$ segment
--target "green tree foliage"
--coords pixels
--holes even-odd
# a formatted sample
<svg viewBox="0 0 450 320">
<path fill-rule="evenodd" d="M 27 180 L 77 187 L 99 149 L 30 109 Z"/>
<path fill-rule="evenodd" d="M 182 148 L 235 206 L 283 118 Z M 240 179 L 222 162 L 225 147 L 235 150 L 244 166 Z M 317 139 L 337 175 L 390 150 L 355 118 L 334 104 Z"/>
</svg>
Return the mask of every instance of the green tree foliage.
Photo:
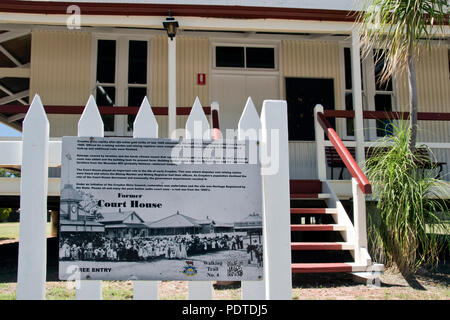
<svg viewBox="0 0 450 320">
<path fill-rule="evenodd" d="M 410 126 L 412 130 L 410 136 L 409 146 L 412 150 L 416 146 L 418 101 L 415 63 L 420 54 L 421 48 L 430 46 L 430 40 L 443 34 L 443 26 L 449 22 L 449 4 L 447 0 L 362 0 L 363 4 L 363 9 L 358 17 L 358 22 L 361 22 L 362 48 L 366 53 L 375 48 L 379 49 L 386 48 L 385 63 L 382 74 L 382 79 L 386 81 L 393 73 L 407 71 L 408 75 L 410 104 Z"/>
<path fill-rule="evenodd" d="M 0 177 L 12 177 L 10 178 L 16 177 L 20 177 L 20 171 L 7 170 L 3 168 L 0 168 Z"/>
<path fill-rule="evenodd" d="M 9 217 L 12 210 L 11 208 L 0 208 L 0 222 L 2 222 L 6 221 Z"/>
<path fill-rule="evenodd" d="M 0 208 L 0 222 L 5 222 L 9 218 L 12 211 L 12 209 L 10 208 Z M 13 173 L 2 168 L 0 168 L 0 177 L 15 177 L 20 176 L 20 173 L 18 172 Z"/>
</svg>

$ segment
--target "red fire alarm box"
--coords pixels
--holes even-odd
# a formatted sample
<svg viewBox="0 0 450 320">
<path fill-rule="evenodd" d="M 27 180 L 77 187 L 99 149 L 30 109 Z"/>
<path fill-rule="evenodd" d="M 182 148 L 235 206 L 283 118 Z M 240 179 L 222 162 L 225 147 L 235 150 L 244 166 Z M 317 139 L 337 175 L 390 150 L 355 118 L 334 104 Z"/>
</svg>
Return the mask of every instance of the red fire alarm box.
<svg viewBox="0 0 450 320">
<path fill-rule="evenodd" d="M 197 76 L 197 84 L 200 85 L 205 85 L 206 83 L 206 74 L 204 73 L 198 73 Z"/>
</svg>

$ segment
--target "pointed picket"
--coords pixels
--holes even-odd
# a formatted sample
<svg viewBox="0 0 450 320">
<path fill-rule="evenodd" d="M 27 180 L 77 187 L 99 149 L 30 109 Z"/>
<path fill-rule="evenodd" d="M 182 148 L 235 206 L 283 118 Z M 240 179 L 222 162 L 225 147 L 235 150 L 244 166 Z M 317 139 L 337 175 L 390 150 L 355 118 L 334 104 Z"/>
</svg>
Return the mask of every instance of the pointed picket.
<svg viewBox="0 0 450 320">
<path fill-rule="evenodd" d="M 186 123 L 186 139 L 201 139 L 205 136 L 206 138 L 205 132 L 208 131 L 210 127 L 199 100 L 198 97 L 195 100 L 193 107 L 189 116 Z M 189 283 L 188 296 L 190 300 L 212 300 L 212 295 L 213 289 L 211 281 L 190 281 Z M 210 138 L 210 135 L 206 136 Z"/>
<path fill-rule="evenodd" d="M 80 119 L 78 123 L 78 137 L 103 137 L 104 135 L 103 122 L 93 96 L 91 95 L 88 101 Z M 76 289 L 76 300 L 102 300 L 102 281 L 96 280 L 81 280 L 79 288 Z"/>
<path fill-rule="evenodd" d="M 247 100 L 245 107 L 239 121 L 238 126 L 238 136 L 239 140 L 245 140 L 245 138 L 252 140 L 259 140 L 258 134 L 261 128 L 261 122 L 256 109 L 252 100 L 250 96 Z"/>
<path fill-rule="evenodd" d="M 104 129 L 103 122 L 96 103 L 94 98 L 91 94 L 84 110 L 78 123 L 78 136 L 82 137 L 104 137 Z"/>
<path fill-rule="evenodd" d="M 133 138 L 158 138 L 158 123 L 155 117 L 147 97 L 144 97 L 141 105 L 133 125 Z"/>
<path fill-rule="evenodd" d="M 21 212 L 20 217 L 18 269 L 17 282 L 17 300 L 31 299 L 36 300 L 45 298 L 46 266 L 46 231 L 47 209 L 48 174 L 49 128 L 49 123 L 39 95 L 35 95 L 23 122 L 22 143 L 22 157 L 20 203 Z"/>
<path fill-rule="evenodd" d="M 255 107 L 251 98 L 249 97 L 238 124 L 238 140 L 249 140 L 249 144 L 255 144 L 259 139 L 258 135 L 261 128 L 261 122 Z M 265 278 L 260 281 L 241 281 L 242 293 L 242 300 L 263 300 L 265 297 Z M 250 152 L 255 149 L 256 152 L 256 147 L 248 145 Z"/>
<path fill-rule="evenodd" d="M 210 126 L 203 109 L 198 97 L 196 97 L 192 108 L 189 116 L 186 122 L 186 139 L 201 139 L 204 137 L 209 139 L 210 135 Z"/>
<path fill-rule="evenodd" d="M 144 97 L 141 105 L 133 125 L 133 138 L 158 138 L 158 124 L 147 98 L 148 97 Z M 133 300 L 158 300 L 158 281 L 133 281 Z"/>
</svg>

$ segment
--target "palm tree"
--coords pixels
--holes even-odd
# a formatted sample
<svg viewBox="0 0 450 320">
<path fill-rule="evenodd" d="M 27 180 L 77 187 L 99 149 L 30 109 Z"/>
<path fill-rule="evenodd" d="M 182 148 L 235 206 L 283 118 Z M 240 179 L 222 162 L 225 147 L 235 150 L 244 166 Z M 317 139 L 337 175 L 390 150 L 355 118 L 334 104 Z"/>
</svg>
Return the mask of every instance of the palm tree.
<svg viewBox="0 0 450 320">
<path fill-rule="evenodd" d="M 417 136 L 417 120 L 418 104 L 415 61 L 419 54 L 419 49 L 424 46 L 430 46 L 430 40 L 440 32 L 444 32 L 444 25 L 449 22 L 448 0 L 364 0 L 363 9 L 358 16 L 358 20 L 361 24 L 361 40 L 362 48 L 365 53 L 376 48 L 388 48 L 378 58 L 384 58 L 385 62 L 382 73 L 381 81 L 387 81 L 394 72 L 403 72 L 407 70 L 408 74 L 410 106 L 410 124 L 411 134 L 409 144 L 411 150 L 415 148 Z"/>
</svg>

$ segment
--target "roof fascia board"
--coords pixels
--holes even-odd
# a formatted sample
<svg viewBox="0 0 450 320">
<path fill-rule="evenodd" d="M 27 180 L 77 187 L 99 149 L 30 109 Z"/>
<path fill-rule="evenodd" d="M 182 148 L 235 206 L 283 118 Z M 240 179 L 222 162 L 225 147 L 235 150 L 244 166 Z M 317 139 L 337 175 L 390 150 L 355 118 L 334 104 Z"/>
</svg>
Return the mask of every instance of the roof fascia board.
<svg viewBox="0 0 450 320">
<path fill-rule="evenodd" d="M 299 33 L 310 33 L 314 32 L 329 33 L 351 33 L 353 22 L 324 21 L 310 20 L 259 19 L 241 19 L 236 24 L 236 19 L 214 18 L 182 17 L 177 17 L 181 30 L 240 31 L 278 32 Z M 83 15 L 81 19 L 82 30 L 84 26 L 95 27 L 117 27 L 140 28 L 151 28 L 158 29 L 162 28 L 162 22 L 165 18 L 159 17 L 129 16 L 105 16 Z M 29 14 L 19 13 L 0 13 L 0 28 L 8 29 L 7 26 L 1 27 L 1 24 L 16 24 L 65 26 L 67 22 L 67 15 L 56 15 Z"/>
</svg>

